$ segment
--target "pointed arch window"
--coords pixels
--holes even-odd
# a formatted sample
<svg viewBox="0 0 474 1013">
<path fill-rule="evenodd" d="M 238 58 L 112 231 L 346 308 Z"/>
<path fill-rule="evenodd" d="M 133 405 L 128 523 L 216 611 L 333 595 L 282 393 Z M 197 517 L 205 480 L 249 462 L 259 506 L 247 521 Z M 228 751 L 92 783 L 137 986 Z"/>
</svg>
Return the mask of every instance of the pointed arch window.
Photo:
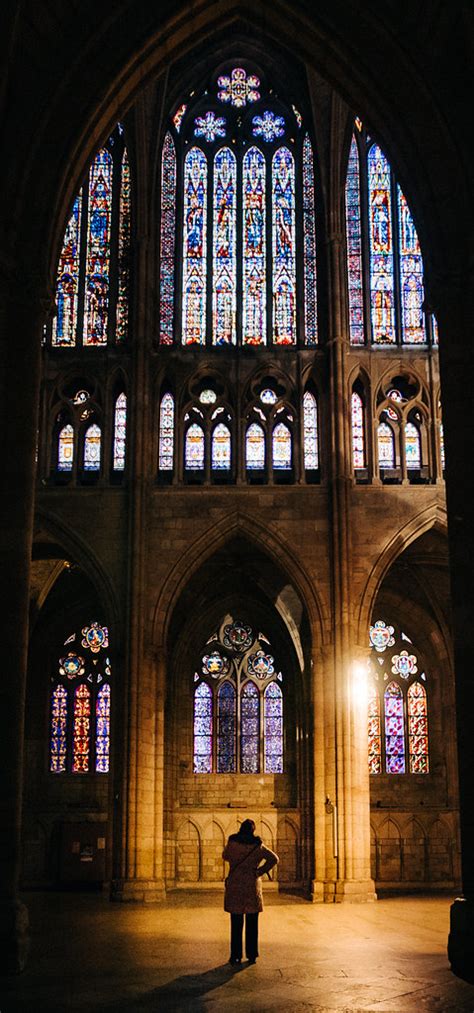
<svg viewBox="0 0 474 1013">
<path fill-rule="evenodd" d="M 62 427 L 58 435 L 58 448 L 57 467 L 58 471 L 69 472 L 73 470 L 74 452 L 74 431 L 72 425 L 69 423 Z"/>
<path fill-rule="evenodd" d="M 237 176 L 237 169 L 235 156 L 229 148 L 223 148 L 215 155 L 214 162 L 213 255 L 213 345 L 236 344 L 237 287 L 236 264 L 237 194 L 236 190 Z"/>
<path fill-rule="evenodd" d="M 405 773 L 405 734 L 403 696 L 401 688 L 396 682 L 390 682 L 384 693 L 385 741 L 386 773 Z"/>
<path fill-rule="evenodd" d="M 114 471 L 121 472 L 125 469 L 126 441 L 127 407 L 127 395 L 123 392 L 116 397 L 114 413 L 114 432 L 113 455 L 113 467 Z"/>
<path fill-rule="evenodd" d="M 246 773 L 258 773 L 260 769 L 260 695 L 254 683 L 249 681 L 244 686 L 241 695 L 241 772 Z"/>
<path fill-rule="evenodd" d="M 318 408 L 315 395 L 310 391 L 306 391 L 303 400 L 304 440 L 304 466 L 306 471 L 313 471 L 319 468 L 318 415 Z"/>
<path fill-rule="evenodd" d="M 217 700 L 218 708 L 217 722 L 218 726 L 217 739 L 217 773 L 233 773 L 236 769 L 236 696 L 235 687 L 230 683 L 226 681 L 219 687 Z"/>
<path fill-rule="evenodd" d="M 371 312 L 373 339 L 375 343 L 392 343 L 396 341 L 395 324 L 395 313 L 392 208 L 390 181 L 390 168 L 386 158 L 378 145 L 374 144 L 370 148 L 368 156 L 369 213 L 371 305 Z"/>
<path fill-rule="evenodd" d="M 416 681 L 409 687 L 407 695 L 408 727 L 409 757 L 410 773 L 429 773 L 427 701 L 426 691 L 421 682 Z"/>
<path fill-rule="evenodd" d="M 420 245 L 412 216 L 405 197 L 400 187 L 397 185 L 400 261 L 401 317 L 402 342 L 412 344 L 422 343 L 426 340 L 423 307 L 424 294 L 423 289 L 423 266 Z"/>
<path fill-rule="evenodd" d="M 211 443 L 211 466 L 213 470 L 229 471 L 231 467 L 231 432 L 225 424 L 221 423 L 216 425 L 212 432 Z"/>
<path fill-rule="evenodd" d="M 210 687 L 206 682 L 202 682 L 195 688 L 194 699 L 194 773 L 212 773 L 213 746 L 213 695 Z"/>
<path fill-rule="evenodd" d="M 246 434 L 246 466 L 248 470 L 263 470 L 265 467 L 265 433 L 261 425 L 254 422 L 248 426 Z"/>
<path fill-rule="evenodd" d="M 76 687 L 74 694 L 73 750 L 73 762 L 72 771 L 75 773 L 87 773 L 89 769 L 90 737 L 91 731 L 91 694 L 86 684 L 82 684 Z"/>
<path fill-rule="evenodd" d="M 306 134 L 303 143 L 303 224 L 304 246 L 304 299 L 305 321 L 305 345 L 310 346 L 317 345 L 318 337 L 317 304 L 317 271 L 316 248 L 315 205 L 315 192 L 314 161 L 312 145 L 308 134 Z"/>
<path fill-rule="evenodd" d="M 290 429 L 282 422 L 275 425 L 272 435 L 272 461 L 274 470 L 290 470 L 292 466 L 292 439 Z"/>
<path fill-rule="evenodd" d="M 373 683 L 369 688 L 368 727 L 369 759 L 369 773 L 374 774 L 378 774 L 382 773 L 382 760 L 380 706 L 380 701 L 376 687 Z"/>
<path fill-rule="evenodd" d="M 57 685 L 53 691 L 51 703 L 51 728 L 50 751 L 50 771 L 60 773 L 66 771 L 67 743 L 68 693 L 63 685 Z"/>
<path fill-rule="evenodd" d="M 365 441 L 364 408 L 362 399 L 360 395 L 357 391 L 353 391 L 351 401 L 352 439 L 352 449 L 353 465 L 354 469 L 364 469 L 366 464 Z"/>
<path fill-rule="evenodd" d="M 131 191 L 130 168 L 123 135 L 123 127 L 119 123 L 108 141 L 95 155 L 87 176 L 74 201 L 64 235 L 56 277 L 56 293 L 57 313 L 47 330 L 47 337 L 54 347 L 70 348 L 76 346 L 103 347 L 110 342 L 123 343 L 128 336 L 128 309 L 130 293 Z"/>
<path fill-rule="evenodd" d="M 422 464 L 421 445 L 421 439 L 420 432 L 417 426 L 410 421 L 405 424 L 405 453 L 407 469 L 421 469 Z"/>
<path fill-rule="evenodd" d="M 206 334 L 206 287 L 207 265 L 206 245 L 207 217 L 207 161 L 204 154 L 200 148 L 194 146 L 186 155 L 184 167 L 184 220 L 183 243 L 183 298 L 182 339 L 184 345 L 197 344 L 205 344 Z"/>
<path fill-rule="evenodd" d="M 243 344 L 262 345 L 266 344 L 266 205 L 265 201 L 266 183 L 266 170 L 264 156 L 258 148 L 252 146 L 243 159 Z"/>
<path fill-rule="evenodd" d="M 173 344 L 174 297 L 175 287 L 175 269 L 174 265 L 175 255 L 176 199 L 176 152 L 174 142 L 170 132 L 166 133 L 163 145 L 161 169 L 161 212 L 160 235 L 160 344 L 165 345 Z"/>
<path fill-rule="evenodd" d="M 290 151 L 284 145 L 275 152 L 272 162 L 272 234 L 273 256 L 273 340 L 276 345 L 291 345 L 296 343 L 296 261 L 295 238 L 295 179 L 294 160 Z"/>
<path fill-rule="evenodd" d="M 95 422 L 86 429 L 84 440 L 83 465 L 85 471 L 99 471 L 101 462 L 101 429 Z"/>
<path fill-rule="evenodd" d="M 265 773 L 283 773 L 283 700 L 281 688 L 276 682 L 272 682 L 265 688 L 264 699 L 264 767 Z"/>
<path fill-rule="evenodd" d="M 382 469 L 394 469 L 396 465 L 395 450 L 395 440 L 394 433 L 390 425 L 386 421 L 379 424 L 377 432 L 378 448 L 378 455 L 379 467 Z"/>
<path fill-rule="evenodd" d="M 167 392 L 161 397 L 159 419 L 159 470 L 165 472 L 172 472 L 174 467 L 174 441 L 175 407 L 174 398 L 171 393 Z"/>
<path fill-rule="evenodd" d="M 346 206 L 346 224 L 348 271 L 349 317 L 350 340 L 352 345 L 365 345 L 363 298 L 363 277 L 361 221 L 359 157 L 357 142 L 353 135 L 350 149 L 345 192 Z"/>
<path fill-rule="evenodd" d="M 185 469 L 192 471 L 200 471 L 204 469 L 205 447 L 204 432 L 200 425 L 196 423 L 192 423 L 187 429 L 185 437 Z"/>
</svg>

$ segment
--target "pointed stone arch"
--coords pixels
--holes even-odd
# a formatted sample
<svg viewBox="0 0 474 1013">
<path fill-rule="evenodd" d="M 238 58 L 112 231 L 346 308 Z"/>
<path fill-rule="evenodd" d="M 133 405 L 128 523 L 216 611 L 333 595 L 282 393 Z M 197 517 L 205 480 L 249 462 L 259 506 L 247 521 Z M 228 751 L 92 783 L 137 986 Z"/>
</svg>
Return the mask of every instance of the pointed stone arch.
<svg viewBox="0 0 474 1013">
<path fill-rule="evenodd" d="M 195 822 L 190 819 L 183 819 L 179 824 L 176 833 L 176 882 L 181 883 L 190 883 L 197 882 L 201 879 L 202 871 L 202 841 L 201 834 Z"/>
</svg>

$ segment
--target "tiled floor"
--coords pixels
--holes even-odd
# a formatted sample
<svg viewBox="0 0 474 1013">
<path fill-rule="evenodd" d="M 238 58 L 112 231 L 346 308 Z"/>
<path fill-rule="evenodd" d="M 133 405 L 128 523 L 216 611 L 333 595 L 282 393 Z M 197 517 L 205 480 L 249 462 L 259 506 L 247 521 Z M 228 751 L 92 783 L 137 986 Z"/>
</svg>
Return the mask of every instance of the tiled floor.
<svg viewBox="0 0 474 1013">
<path fill-rule="evenodd" d="M 68 1011 L 191 1011 L 312 1011 L 345 1013 L 474 1013 L 474 987 L 452 976 L 446 956 L 450 897 L 396 898 L 365 905 L 312 905 L 296 897 L 268 897 L 260 922 L 260 957 L 256 965 L 231 968 L 228 964 L 228 922 L 219 895 L 174 894 L 166 905 L 138 906 L 112 904 L 101 895 L 47 894 L 28 895 L 33 944 L 28 969 L 22 976 L 1 982 L 0 1013 L 21 1010 L 31 1013 L 64 1013 Z"/>
</svg>

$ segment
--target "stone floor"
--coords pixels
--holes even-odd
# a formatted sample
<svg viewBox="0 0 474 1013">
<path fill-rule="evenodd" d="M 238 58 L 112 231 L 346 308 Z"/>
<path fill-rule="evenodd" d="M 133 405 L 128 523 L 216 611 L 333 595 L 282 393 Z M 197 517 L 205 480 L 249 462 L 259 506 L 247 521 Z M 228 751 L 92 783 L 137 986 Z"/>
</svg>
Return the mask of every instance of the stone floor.
<svg viewBox="0 0 474 1013">
<path fill-rule="evenodd" d="M 0 984 L 0 1013 L 21 1009 L 30 1013 L 65 1013 L 69 1011 L 151 1011 L 223 1011 L 317 1011 L 323 1013 L 474 1013 L 474 987 L 452 976 L 446 957 L 450 897 L 392 898 L 365 905 L 312 905 L 299 898 L 269 895 L 260 923 L 260 958 L 255 966 L 228 966 L 228 920 L 216 895 L 173 895 L 165 905 L 139 906 L 112 904 L 100 894 L 29 894 L 32 947 L 28 968 L 23 975 Z"/>
</svg>

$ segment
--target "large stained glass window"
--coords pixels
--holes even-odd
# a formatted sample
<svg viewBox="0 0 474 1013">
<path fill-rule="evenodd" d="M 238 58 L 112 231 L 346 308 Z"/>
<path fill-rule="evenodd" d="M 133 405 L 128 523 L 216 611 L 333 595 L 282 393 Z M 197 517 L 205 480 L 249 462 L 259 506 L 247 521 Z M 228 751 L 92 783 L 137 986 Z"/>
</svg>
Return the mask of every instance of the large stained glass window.
<svg viewBox="0 0 474 1013">
<path fill-rule="evenodd" d="M 174 464 L 174 419 L 175 409 L 173 396 L 167 391 L 161 398 L 160 406 L 159 427 L 159 471 L 172 472 Z"/>
<path fill-rule="evenodd" d="M 313 346 L 318 342 L 317 300 L 316 228 L 315 223 L 315 197 L 314 164 L 312 145 L 308 134 L 306 134 L 303 143 L 303 199 L 304 273 L 304 312 L 305 328 L 304 345 Z"/>
<path fill-rule="evenodd" d="M 202 682 L 195 688 L 194 704 L 194 773 L 212 773 L 213 719 L 213 698 L 210 686 L 206 682 Z"/>
<path fill-rule="evenodd" d="M 387 423 L 383 422 L 379 424 L 377 431 L 378 457 L 379 467 L 385 469 L 395 469 L 395 444 L 394 433 L 391 427 Z"/>
<path fill-rule="evenodd" d="M 317 470 L 319 466 L 318 427 L 318 418 L 317 403 L 315 395 L 311 391 L 306 391 L 303 400 L 303 418 L 304 460 L 304 466 L 306 470 Z"/>
<path fill-rule="evenodd" d="M 116 471 L 123 471 L 125 467 L 126 437 L 127 405 L 127 399 L 126 395 L 123 391 L 116 399 L 114 413 L 114 433 L 113 456 L 113 469 Z"/>
<path fill-rule="evenodd" d="M 405 423 L 405 449 L 406 465 L 408 470 L 413 469 L 420 469 L 422 465 L 421 450 L 421 443 L 420 432 L 417 426 L 411 422 Z"/>
<path fill-rule="evenodd" d="M 409 755 L 410 773 L 429 773 L 428 738 L 428 724 L 426 690 L 420 682 L 416 681 L 409 688 L 407 694 L 408 728 Z"/>
<path fill-rule="evenodd" d="M 265 160 L 261 151 L 253 146 L 244 156 L 243 169 L 243 344 L 262 345 L 266 344 L 266 238 L 265 191 L 266 183 Z"/>
<path fill-rule="evenodd" d="M 420 245 L 410 210 L 401 188 L 397 186 L 398 208 L 400 260 L 401 320 L 402 338 L 403 343 L 415 344 L 425 342 L 426 338 L 423 305 L 424 294 L 423 289 L 423 266 Z"/>
<path fill-rule="evenodd" d="M 236 159 L 230 148 L 223 148 L 216 155 L 214 161 L 213 257 L 213 345 L 236 344 L 237 281 L 236 276 Z"/>
<path fill-rule="evenodd" d="M 279 423 L 273 428 L 272 441 L 272 462 L 274 470 L 289 470 L 292 466 L 292 442 L 291 433 L 287 426 L 283 423 Z"/>
<path fill-rule="evenodd" d="M 390 168 L 386 158 L 378 145 L 374 144 L 370 149 L 368 157 L 369 213 L 371 307 L 373 339 L 375 343 L 391 343 L 396 342 L 392 218 L 390 179 Z"/>
<path fill-rule="evenodd" d="M 251 423 L 248 427 L 246 433 L 246 466 L 248 470 L 263 470 L 265 467 L 265 434 L 262 426 L 257 423 Z"/>
<path fill-rule="evenodd" d="M 53 347 L 73 347 L 77 344 L 92 347 L 103 347 L 109 342 L 123 343 L 128 337 L 131 258 L 131 188 L 130 167 L 124 142 L 123 127 L 119 123 L 112 135 L 96 155 L 90 167 L 87 178 L 76 197 L 66 229 L 57 271 L 56 290 L 57 315 L 46 329 L 46 339 L 50 336 Z"/>
<path fill-rule="evenodd" d="M 272 682 L 265 688 L 264 699 L 264 773 L 283 773 L 283 701 L 281 688 L 276 682 Z"/>
<path fill-rule="evenodd" d="M 95 422 L 86 429 L 84 440 L 83 465 L 85 471 L 99 471 L 101 460 L 101 429 Z"/>
<path fill-rule="evenodd" d="M 365 467 L 365 441 L 364 418 L 364 408 L 361 396 L 355 391 L 353 391 L 351 401 L 352 440 L 352 447 L 353 465 L 354 469 L 361 469 Z"/>
<path fill-rule="evenodd" d="M 226 424 L 220 423 L 214 429 L 212 433 L 211 446 L 211 465 L 213 470 L 229 471 L 231 467 L 231 434 Z"/>
<path fill-rule="evenodd" d="M 206 231 L 207 211 L 207 160 L 200 148 L 194 147 L 186 154 L 184 169 L 184 218 L 183 241 L 183 294 L 182 341 L 184 345 L 197 344 L 204 344 L 206 336 L 206 289 L 207 267 Z"/>
<path fill-rule="evenodd" d="M 61 428 L 58 437 L 58 448 L 57 467 L 58 471 L 62 471 L 67 472 L 72 471 L 73 466 L 74 448 L 74 431 L 71 424 L 67 424 Z"/>
<path fill-rule="evenodd" d="M 355 345 L 361 345 L 365 344 L 363 298 L 362 238 L 361 231 L 360 178 L 359 165 L 359 157 L 356 139 L 353 137 L 350 149 L 348 165 L 345 196 L 346 202 L 346 221 L 347 243 L 348 274 L 349 314 L 349 330 L 351 343 Z"/>
<path fill-rule="evenodd" d="M 371 654 L 369 662 L 368 723 L 368 761 L 370 774 L 429 774 L 428 707 L 425 672 L 420 670 L 420 660 L 412 639 L 402 629 L 379 618 L 370 628 L 369 635 Z M 383 709 L 383 723 L 380 717 Z"/>
<path fill-rule="evenodd" d="M 204 469 L 204 462 L 205 446 L 203 429 L 196 423 L 192 423 L 186 431 L 185 440 L 185 469 L 193 471 L 200 471 Z"/>
<path fill-rule="evenodd" d="M 274 153 L 272 164 L 272 204 L 273 294 L 273 340 L 275 344 L 290 345 L 296 343 L 296 260 L 295 237 L 295 181 L 294 160 L 290 151 L 285 147 L 281 147 Z"/>
<path fill-rule="evenodd" d="M 226 681 L 219 688 L 217 702 L 218 706 L 217 721 L 217 773 L 233 773 L 236 769 L 236 694 L 235 687 L 230 683 Z"/>
<path fill-rule="evenodd" d="M 268 638 L 261 632 L 257 633 L 248 622 L 226 616 L 219 628 L 208 640 L 199 656 L 194 677 L 194 773 L 234 773 L 257 774 L 263 770 L 267 774 L 283 774 L 284 764 L 282 675 L 277 669 Z"/>
<path fill-rule="evenodd" d="M 81 223 L 82 201 L 82 189 L 74 202 L 72 213 L 67 226 L 65 234 L 57 272 L 56 293 L 57 314 L 53 319 L 52 344 L 58 346 L 74 346 L 76 338 L 78 306 Z"/>
<path fill-rule="evenodd" d="M 175 254 L 176 200 L 176 153 L 173 139 L 169 131 L 165 137 L 163 146 L 161 170 L 161 212 L 160 235 L 160 344 L 169 345 L 173 344 L 174 296 L 175 286 L 175 268 L 174 264 Z"/>
<path fill-rule="evenodd" d="M 94 773 L 107 774 L 110 768 L 111 664 L 108 654 L 108 629 L 96 621 L 92 621 L 79 632 L 75 632 L 66 637 L 58 662 L 59 681 L 53 685 L 50 703 L 50 730 L 49 770 L 56 774 L 72 773 L 77 775 Z"/>
</svg>

